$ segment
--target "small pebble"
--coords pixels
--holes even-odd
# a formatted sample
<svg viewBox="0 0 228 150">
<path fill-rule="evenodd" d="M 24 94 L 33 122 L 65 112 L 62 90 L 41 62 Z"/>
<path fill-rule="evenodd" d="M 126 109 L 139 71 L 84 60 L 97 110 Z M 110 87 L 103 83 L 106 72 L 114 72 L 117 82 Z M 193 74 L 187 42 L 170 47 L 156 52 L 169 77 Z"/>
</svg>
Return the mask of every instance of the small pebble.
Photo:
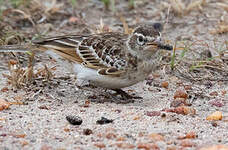
<svg viewBox="0 0 228 150">
<path fill-rule="evenodd" d="M 211 123 L 213 127 L 217 127 L 219 125 L 215 122 L 213 122 Z"/>
<path fill-rule="evenodd" d="M 75 125 L 81 125 L 82 124 L 82 120 L 81 117 L 69 115 L 70 116 L 66 116 L 66 119 L 70 124 Z"/>
<path fill-rule="evenodd" d="M 186 91 L 180 89 L 178 90 L 174 93 L 174 99 L 178 98 L 182 98 L 187 99 L 188 97 L 187 93 L 186 92 Z"/>
<path fill-rule="evenodd" d="M 108 119 L 104 117 L 100 117 L 102 118 L 99 120 L 97 120 L 97 124 L 103 125 L 104 124 L 112 123 L 114 121 L 112 119 Z"/>
<path fill-rule="evenodd" d="M 89 135 L 93 133 L 92 130 L 87 128 L 88 129 L 84 129 L 83 132 L 84 135 Z"/>
<path fill-rule="evenodd" d="M 213 121 L 222 120 L 222 112 L 218 111 L 215 112 L 206 117 L 206 120 Z"/>
<path fill-rule="evenodd" d="M 150 117 L 156 116 L 160 116 L 161 114 L 161 112 L 159 111 L 148 111 L 144 114 Z"/>
</svg>

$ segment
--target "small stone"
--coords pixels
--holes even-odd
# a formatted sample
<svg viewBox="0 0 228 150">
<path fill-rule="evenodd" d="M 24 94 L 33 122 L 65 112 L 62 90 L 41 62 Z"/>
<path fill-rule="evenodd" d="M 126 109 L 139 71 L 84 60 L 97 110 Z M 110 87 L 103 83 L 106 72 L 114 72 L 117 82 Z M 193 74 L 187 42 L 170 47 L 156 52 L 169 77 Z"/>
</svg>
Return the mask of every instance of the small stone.
<svg viewBox="0 0 228 150">
<path fill-rule="evenodd" d="M 0 111 L 6 109 L 8 109 L 10 105 L 10 103 L 6 101 L 5 100 L 0 98 Z"/>
<path fill-rule="evenodd" d="M 96 143 L 93 145 L 101 149 L 106 147 L 107 146 L 103 143 Z"/>
<path fill-rule="evenodd" d="M 215 122 L 213 122 L 211 123 L 213 127 L 217 127 L 219 125 Z"/>
<path fill-rule="evenodd" d="M 71 130 L 68 128 L 64 128 L 65 133 L 66 132 L 69 132 Z"/>
<path fill-rule="evenodd" d="M 159 111 L 147 111 L 145 114 L 150 117 L 156 116 L 160 116 L 161 112 Z"/>
<path fill-rule="evenodd" d="M 178 98 L 182 98 L 187 99 L 188 97 L 187 93 L 183 90 L 177 90 L 174 95 L 174 99 Z"/>
<path fill-rule="evenodd" d="M 195 147 L 196 145 L 196 144 L 189 140 L 186 140 L 182 141 L 180 145 L 183 147 Z"/>
<path fill-rule="evenodd" d="M 88 129 L 84 129 L 83 132 L 84 135 L 89 135 L 93 133 L 92 130 L 87 128 Z"/>
<path fill-rule="evenodd" d="M 212 100 L 209 102 L 212 106 L 221 107 L 225 105 L 222 99 L 215 99 L 213 100 Z"/>
<path fill-rule="evenodd" d="M 165 81 L 161 83 L 161 86 L 164 88 L 168 89 L 169 83 L 166 81 Z"/>
<path fill-rule="evenodd" d="M 8 87 L 3 87 L 1 90 L 1 92 L 5 92 L 9 91 Z"/>
<path fill-rule="evenodd" d="M 49 109 L 46 105 L 42 105 L 37 108 L 42 109 L 44 109 L 49 110 Z"/>
<path fill-rule="evenodd" d="M 188 132 L 185 137 L 188 139 L 195 139 L 197 137 L 196 133 L 192 131 L 193 132 Z"/>
<path fill-rule="evenodd" d="M 192 86 L 190 85 L 185 85 L 184 88 L 186 91 L 192 90 Z"/>
<path fill-rule="evenodd" d="M 218 96 L 218 92 L 216 91 L 211 92 L 209 95 L 212 96 Z"/>
<path fill-rule="evenodd" d="M 102 118 L 99 120 L 98 119 L 96 123 L 101 125 L 111 123 L 114 121 L 112 119 L 108 119 L 104 117 L 100 117 Z"/>
<path fill-rule="evenodd" d="M 188 134 L 187 132 L 185 136 L 181 136 L 177 138 L 179 139 L 195 139 L 197 136 L 195 132 L 188 132 Z"/>
<path fill-rule="evenodd" d="M 26 134 L 13 134 L 12 136 L 16 138 L 25 138 L 26 136 Z"/>
<path fill-rule="evenodd" d="M 214 121 L 218 120 L 222 120 L 222 112 L 218 111 L 217 111 L 213 113 L 208 116 L 207 116 L 206 120 L 213 121 L 214 119 Z"/>
<path fill-rule="evenodd" d="M 75 125 L 81 125 L 82 124 L 82 120 L 81 117 L 69 115 L 70 116 L 66 116 L 66 119 L 70 124 Z"/>
<path fill-rule="evenodd" d="M 160 150 L 160 149 L 156 144 L 150 143 L 139 143 L 137 146 L 138 149 L 151 150 Z"/>
<path fill-rule="evenodd" d="M 115 140 L 118 141 L 125 141 L 127 139 L 124 137 L 119 137 Z"/>
<path fill-rule="evenodd" d="M 163 111 L 176 113 L 178 114 L 189 115 L 195 115 L 196 114 L 196 110 L 193 108 L 185 106 L 179 106 L 179 107 L 171 109 L 166 109 Z"/>
<path fill-rule="evenodd" d="M 86 100 L 82 106 L 82 107 L 86 107 L 85 108 L 90 106 L 90 100 Z"/>
<path fill-rule="evenodd" d="M 189 106 L 189 105 L 186 100 L 185 98 L 178 98 L 174 99 L 170 104 L 170 107 L 174 107 L 183 106 Z"/>
<path fill-rule="evenodd" d="M 164 114 L 163 112 L 161 115 L 162 118 L 165 118 L 166 116 L 165 112 Z"/>
<path fill-rule="evenodd" d="M 1 137 L 4 137 L 8 135 L 5 133 L 1 133 L 3 134 L 0 134 Z"/>
<path fill-rule="evenodd" d="M 222 96 L 224 96 L 228 93 L 227 92 L 226 90 L 222 90 L 221 93 Z"/>
<path fill-rule="evenodd" d="M 136 116 L 132 119 L 135 120 L 140 120 L 141 117 L 140 116 Z"/>
<path fill-rule="evenodd" d="M 112 133 L 107 133 L 106 136 L 107 139 L 115 139 L 117 137 L 116 134 Z"/>
<path fill-rule="evenodd" d="M 118 109 L 114 110 L 114 112 L 121 113 L 122 110 Z"/>
</svg>

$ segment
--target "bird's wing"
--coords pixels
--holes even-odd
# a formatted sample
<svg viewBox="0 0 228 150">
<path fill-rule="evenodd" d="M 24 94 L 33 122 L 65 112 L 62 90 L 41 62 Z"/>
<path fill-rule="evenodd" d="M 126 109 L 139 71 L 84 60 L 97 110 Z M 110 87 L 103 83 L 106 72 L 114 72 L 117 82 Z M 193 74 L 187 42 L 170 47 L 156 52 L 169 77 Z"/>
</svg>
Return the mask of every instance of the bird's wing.
<svg viewBox="0 0 228 150">
<path fill-rule="evenodd" d="M 125 68 L 127 64 L 125 58 L 126 57 L 125 53 L 124 42 L 127 36 L 122 34 L 116 33 L 107 33 L 103 34 L 99 34 L 84 36 L 78 35 L 62 36 L 50 38 L 45 39 L 37 41 L 32 42 L 39 47 L 49 49 L 55 52 L 61 56 L 67 59 L 81 64 L 89 68 L 97 70 L 98 74 L 105 75 L 118 76 L 125 72 Z"/>
</svg>

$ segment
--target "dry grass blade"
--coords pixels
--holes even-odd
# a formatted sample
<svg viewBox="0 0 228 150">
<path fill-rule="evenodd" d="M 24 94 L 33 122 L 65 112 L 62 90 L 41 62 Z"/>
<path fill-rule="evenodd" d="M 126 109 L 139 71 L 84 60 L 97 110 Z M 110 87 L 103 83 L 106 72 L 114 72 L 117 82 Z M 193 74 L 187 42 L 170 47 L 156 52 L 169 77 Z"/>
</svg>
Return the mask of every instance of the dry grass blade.
<svg viewBox="0 0 228 150">
<path fill-rule="evenodd" d="M 121 21 L 123 25 L 125 35 L 126 34 L 130 34 L 131 32 L 129 29 L 128 25 L 124 17 L 122 16 L 120 16 L 120 21 Z"/>
<path fill-rule="evenodd" d="M 180 52 L 176 51 L 176 57 L 172 56 L 171 57 L 171 61 L 170 68 L 172 69 L 175 67 L 174 73 L 181 78 L 183 78 L 192 81 L 208 81 L 206 80 L 215 81 L 228 81 L 227 77 L 228 75 L 228 67 L 226 63 L 223 62 L 226 62 L 225 56 L 227 51 L 222 48 L 224 44 L 223 43 L 220 49 L 219 47 L 219 52 L 220 56 L 216 56 L 205 54 L 207 55 L 203 55 L 204 53 L 202 52 L 206 52 L 209 51 L 214 48 L 209 47 L 208 43 L 202 40 L 198 40 L 191 43 L 181 43 L 185 45 L 184 49 Z M 205 51 L 199 52 L 199 48 L 201 48 Z M 175 59 L 175 64 L 174 62 Z"/>
<path fill-rule="evenodd" d="M 35 55 L 34 52 L 32 52 L 28 55 L 30 55 L 29 59 L 28 68 L 25 75 L 26 75 L 26 83 L 31 81 L 33 78 L 34 74 L 33 70 L 34 58 Z"/>
<path fill-rule="evenodd" d="M 53 76 L 53 75 L 49 68 L 45 65 L 44 68 L 45 66 L 46 78 L 48 80 L 50 80 Z"/>
<path fill-rule="evenodd" d="M 14 87 L 18 88 L 21 87 L 22 83 L 18 80 L 21 80 L 22 75 L 26 72 L 21 68 L 17 65 L 19 64 L 12 64 L 10 60 L 8 64 L 8 65 L 10 73 L 10 75 L 6 76 L 9 80 L 9 84 L 10 82 L 13 86 Z"/>
<path fill-rule="evenodd" d="M 24 19 L 28 19 L 32 24 L 34 27 L 35 25 L 35 24 L 32 19 L 30 15 L 27 14 L 23 11 L 18 9 L 13 9 L 10 11 L 14 12 L 19 13 L 23 15 Z"/>
<path fill-rule="evenodd" d="M 182 15 L 184 11 L 185 7 L 185 4 L 181 1 L 183 0 L 169 0 L 172 7 L 175 13 L 179 14 L 177 15 Z"/>
<path fill-rule="evenodd" d="M 200 9 L 201 10 L 202 10 L 202 6 L 206 4 L 206 0 L 197 0 L 199 1 L 195 1 L 191 3 L 187 6 L 185 10 L 185 14 L 190 12 L 196 8 Z"/>
<path fill-rule="evenodd" d="M 100 24 L 99 25 L 96 29 L 96 33 L 101 33 L 112 32 L 112 31 L 108 26 L 104 24 L 102 17 L 100 20 Z"/>
<path fill-rule="evenodd" d="M 172 71 L 174 69 L 175 65 L 176 51 L 176 43 L 178 42 L 175 42 L 173 49 L 173 55 L 172 55 L 170 64 Z"/>
<path fill-rule="evenodd" d="M 206 0 L 200 0 L 194 1 L 190 3 L 187 5 L 184 4 L 182 0 L 169 0 L 170 2 L 170 4 L 176 14 L 181 15 L 179 16 L 185 15 L 189 13 L 193 10 L 197 8 L 197 9 L 202 10 L 202 6 L 206 4 Z"/>
<path fill-rule="evenodd" d="M 52 70 L 55 70 L 56 68 L 56 66 L 49 68 L 45 65 L 44 64 L 44 68 L 42 68 L 38 69 L 36 73 L 33 75 L 37 78 L 40 77 L 40 76 L 47 79 L 48 80 L 50 80 L 53 76 L 54 78 L 53 72 L 52 74 Z"/>
<path fill-rule="evenodd" d="M 9 61 L 8 66 L 10 73 L 10 75 L 4 74 L 3 73 L 3 77 L 7 78 L 9 83 L 13 85 L 12 86 L 16 88 L 20 88 L 24 86 L 29 84 L 35 77 L 39 77 L 40 76 L 44 77 L 48 80 L 50 80 L 53 76 L 53 75 L 50 69 L 45 65 L 43 70 L 38 71 L 35 75 L 34 72 L 34 68 L 33 70 L 34 62 L 34 56 L 35 56 L 34 52 L 30 52 L 32 53 L 28 53 L 29 57 L 29 60 L 28 65 L 26 68 L 22 68 L 18 63 L 18 61 L 12 60 Z M 53 69 L 52 67 L 51 69 Z"/>
<path fill-rule="evenodd" d="M 6 36 L 4 43 L 4 45 L 8 45 L 10 42 L 15 41 L 17 42 L 15 43 L 21 43 L 21 38 L 17 35 L 11 35 L 7 37 Z"/>
</svg>

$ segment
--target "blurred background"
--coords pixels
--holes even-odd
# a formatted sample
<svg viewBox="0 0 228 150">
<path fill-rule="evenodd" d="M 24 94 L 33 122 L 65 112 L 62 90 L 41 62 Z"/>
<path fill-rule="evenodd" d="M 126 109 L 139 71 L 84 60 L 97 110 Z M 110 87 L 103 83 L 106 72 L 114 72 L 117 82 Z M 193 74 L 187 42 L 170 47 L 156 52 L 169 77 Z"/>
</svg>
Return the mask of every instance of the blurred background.
<svg viewBox="0 0 228 150">
<path fill-rule="evenodd" d="M 165 24 L 165 28 L 164 33 L 169 33 L 168 39 L 172 41 L 176 39 L 180 40 L 185 39 L 197 39 L 205 34 L 204 38 L 212 40 L 217 34 L 225 34 L 228 30 L 228 14 L 228 0 L 162 0 L 164 1 L 156 0 L 44 0 L 0 0 L 0 44 L 14 44 L 26 40 L 30 40 L 40 36 L 66 34 L 100 32 L 114 31 L 125 32 L 123 25 L 128 25 L 130 29 L 140 23 L 155 22 L 157 21 Z M 213 36 L 211 39 L 208 35 Z"/>
</svg>

